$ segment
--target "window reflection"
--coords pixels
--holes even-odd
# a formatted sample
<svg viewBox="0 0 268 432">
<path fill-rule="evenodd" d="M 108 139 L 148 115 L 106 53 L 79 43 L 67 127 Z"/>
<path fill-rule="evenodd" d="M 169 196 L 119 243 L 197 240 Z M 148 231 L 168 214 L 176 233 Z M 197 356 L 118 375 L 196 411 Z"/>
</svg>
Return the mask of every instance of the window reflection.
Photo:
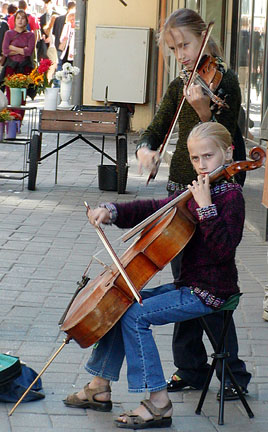
<svg viewBox="0 0 268 432">
<path fill-rule="evenodd" d="M 254 10 L 254 17 L 252 34 L 251 77 L 249 100 L 249 116 L 254 122 L 254 128 L 251 130 L 256 140 L 259 137 L 261 121 L 262 99 L 263 77 L 264 73 L 263 69 L 264 57 L 264 47 L 266 11 L 266 0 L 258 0 L 258 2 L 255 1 Z"/>
<path fill-rule="evenodd" d="M 238 57 L 238 75 L 241 91 L 242 103 L 244 107 L 247 105 L 247 97 L 249 82 L 249 64 L 250 42 L 250 29 L 251 25 L 249 15 L 241 15 L 240 26 L 239 48 Z"/>
</svg>

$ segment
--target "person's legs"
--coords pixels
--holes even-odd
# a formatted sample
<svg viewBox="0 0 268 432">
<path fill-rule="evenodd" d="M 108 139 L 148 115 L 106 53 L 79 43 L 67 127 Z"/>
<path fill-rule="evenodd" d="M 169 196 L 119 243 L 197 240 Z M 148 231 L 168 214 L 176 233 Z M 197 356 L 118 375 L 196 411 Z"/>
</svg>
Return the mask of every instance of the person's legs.
<svg viewBox="0 0 268 432">
<path fill-rule="evenodd" d="M 150 391 L 150 400 L 143 403 L 129 415 L 124 414 L 117 419 L 117 423 L 127 423 L 131 426 L 131 417 L 137 416 L 146 422 L 152 422 L 152 413 L 148 407 L 152 406 L 163 413 L 160 420 L 162 427 L 171 425 L 172 406 L 169 400 L 166 388 L 166 384 L 158 351 L 152 334 L 151 325 L 163 325 L 173 322 L 186 320 L 190 318 L 213 313 L 212 309 L 203 304 L 199 298 L 192 292 L 190 288 L 183 287 L 177 291 L 174 284 L 167 284 L 151 291 L 151 296 L 143 300 L 143 307 L 136 303 L 127 311 L 121 319 L 121 325 L 126 355 L 129 392 L 141 392 Z M 154 427 L 160 427 L 153 424 Z"/>
<path fill-rule="evenodd" d="M 189 385 L 196 388 L 202 388 L 204 384 L 208 371 L 209 367 L 207 360 L 206 350 L 202 341 L 203 330 L 198 320 L 186 321 L 175 326 L 173 341 L 173 346 L 174 364 L 178 369 L 176 373 L 184 381 Z M 231 320 L 228 335 L 228 351 L 231 355 L 227 360 L 232 372 L 238 383 L 244 389 L 246 389 L 252 375 L 246 371 L 246 367 L 244 362 L 238 358 L 238 344 L 235 326 L 233 320 Z M 223 322 L 223 312 L 219 312 L 206 316 L 205 318 L 212 332 L 214 338 L 217 343 L 222 330 Z M 171 390 L 175 391 L 177 383 L 170 383 Z M 220 380 L 220 367 L 218 364 L 217 369 L 217 376 Z M 226 385 L 230 384 L 230 379 L 227 373 L 226 380 Z M 179 384 L 177 390 L 181 390 Z"/>
<path fill-rule="evenodd" d="M 209 365 L 207 362 L 207 355 L 205 347 L 202 340 L 203 330 L 198 320 L 195 319 L 179 323 L 175 323 L 174 328 L 172 344 L 174 363 L 177 368 L 175 375 L 183 380 L 184 382 L 176 381 L 176 377 L 174 383 L 170 382 L 168 386 L 168 391 L 177 391 L 184 388 L 186 386 L 190 386 L 197 389 L 202 389 L 209 369 Z"/>
<path fill-rule="evenodd" d="M 212 309 L 202 303 L 200 299 L 187 287 L 183 287 L 177 291 L 174 284 L 168 284 L 152 290 L 152 296 L 143 301 L 143 307 L 136 303 L 127 311 L 121 319 L 121 325 L 126 354 L 128 370 L 128 383 L 130 392 L 143 392 L 147 390 L 150 392 L 155 392 L 166 388 L 166 382 L 163 373 L 158 351 L 152 335 L 150 325 L 163 325 L 174 322 L 183 321 L 203 315 L 213 313 Z"/>
</svg>

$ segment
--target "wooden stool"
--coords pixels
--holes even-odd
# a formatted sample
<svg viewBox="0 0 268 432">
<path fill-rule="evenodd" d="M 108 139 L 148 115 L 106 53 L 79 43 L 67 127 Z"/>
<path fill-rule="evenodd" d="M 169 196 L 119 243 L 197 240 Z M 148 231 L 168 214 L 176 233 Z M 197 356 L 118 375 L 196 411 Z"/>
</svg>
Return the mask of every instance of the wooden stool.
<svg viewBox="0 0 268 432">
<path fill-rule="evenodd" d="M 203 404 L 216 366 L 217 362 L 221 361 L 221 378 L 220 395 L 219 408 L 218 425 L 224 425 L 224 397 L 225 379 L 226 371 L 228 372 L 230 379 L 234 387 L 238 394 L 239 398 L 244 406 L 249 418 L 253 418 L 254 415 L 241 391 L 240 387 L 234 377 L 226 360 L 229 356 L 229 352 L 226 351 L 226 347 L 229 327 L 233 313 L 239 303 L 239 299 L 242 294 L 238 293 L 230 297 L 218 311 L 224 311 L 224 319 L 222 332 L 220 336 L 218 344 L 217 344 L 207 323 L 203 317 L 200 317 L 199 320 L 210 341 L 212 346 L 215 351 L 211 356 L 213 360 L 208 373 L 198 405 L 195 412 L 200 415 Z"/>
</svg>

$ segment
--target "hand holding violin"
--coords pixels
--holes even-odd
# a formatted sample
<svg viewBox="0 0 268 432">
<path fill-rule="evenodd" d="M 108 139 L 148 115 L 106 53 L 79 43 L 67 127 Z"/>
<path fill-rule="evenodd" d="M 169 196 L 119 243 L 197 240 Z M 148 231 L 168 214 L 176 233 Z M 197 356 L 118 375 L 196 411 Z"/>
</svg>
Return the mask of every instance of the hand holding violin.
<svg viewBox="0 0 268 432">
<path fill-rule="evenodd" d="M 185 85 L 183 91 L 183 94 L 187 101 L 194 109 L 198 115 L 201 121 L 204 122 L 209 121 L 211 118 L 210 99 L 208 95 L 204 94 L 202 87 L 198 84 L 192 84 L 187 90 Z"/>
</svg>

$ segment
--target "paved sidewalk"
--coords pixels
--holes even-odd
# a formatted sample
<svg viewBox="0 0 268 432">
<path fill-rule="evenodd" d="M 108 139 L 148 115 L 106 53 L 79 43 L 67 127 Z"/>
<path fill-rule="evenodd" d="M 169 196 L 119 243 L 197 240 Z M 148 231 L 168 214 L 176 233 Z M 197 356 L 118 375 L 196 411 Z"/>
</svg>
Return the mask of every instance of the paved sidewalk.
<svg viewBox="0 0 268 432">
<path fill-rule="evenodd" d="M 58 185 L 54 184 L 55 157 L 51 156 L 44 161 L 38 170 L 36 191 L 27 191 L 27 178 L 24 190 L 20 181 L 0 180 L 0 240 L 1 244 L 0 255 L 0 352 L 11 352 L 39 372 L 61 344 L 64 337 L 57 324 L 91 257 L 102 247 L 96 234 L 87 221 L 83 200 L 87 201 L 92 208 L 102 201 L 119 201 L 166 196 L 165 183 L 168 168 L 163 164 L 155 182 L 145 187 L 146 176 L 137 175 L 137 166 L 134 154 L 134 136 L 129 136 L 129 174 L 126 194 L 120 196 L 115 192 L 99 191 L 96 165 L 100 164 L 100 155 L 81 141 L 77 142 L 60 151 Z M 268 347 L 268 323 L 262 320 L 262 305 L 264 286 L 267 282 L 267 243 L 245 228 L 244 237 L 237 254 L 241 289 L 244 294 L 235 317 L 239 339 L 240 355 L 246 362 L 252 378 L 247 399 L 255 415 L 255 419 L 249 419 L 240 402 L 225 402 L 225 426 L 218 426 L 217 421 L 218 404 L 215 399 L 218 385 L 215 377 L 212 382 L 201 417 L 194 414 L 201 391 L 185 391 L 171 395 L 174 408 L 173 424 L 169 431 L 192 432 L 235 431 L 266 432 L 268 428 Z M 62 401 L 67 394 L 78 390 L 90 379 L 83 367 L 91 349 L 82 349 L 72 340 L 56 358 L 44 374 L 42 378 L 46 398 L 37 402 L 20 404 L 12 416 L 7 415 L 13 404 L 0 403 L 0 432 L 74 431 L 101 432 L 115 430 L 112 420 L 120 411 L 135 407 L 142 395 L 127 394 L 126 367 L 123 368 L 120 382 L 113 385 L 113 396 L 114 408 L 112 413 L 100 413 L 88 410 L 66 408 Z M 167 379 L 174 369 L 171 350 L 172 324 L 154 330 Z M 22 165 L 22 155 L 14 145 L 0 144 L 0 160 L 2 169 Z M 127 246 L 116 239 L 123 233 L 107 226 L 106 233 L 118 253 L 122 254 Z M 172 278 L 168 265 L 148 286 L 153 286 Z M 43 149 L 46 151 L 55 147 L 56 135 L 46 134 L 43 139 Z M 90 274 L 92 279 L 103 270 L 94 260 Z M 112 154 L 115 146 L 113 140 L 109 140 L 106 150 Z M 98 256 L 103 262 L 110 263 L 110 259 L 104 253 Z M 210 345 L 207 341 L 208 353 L 212 352 Z"/>
</svg>

